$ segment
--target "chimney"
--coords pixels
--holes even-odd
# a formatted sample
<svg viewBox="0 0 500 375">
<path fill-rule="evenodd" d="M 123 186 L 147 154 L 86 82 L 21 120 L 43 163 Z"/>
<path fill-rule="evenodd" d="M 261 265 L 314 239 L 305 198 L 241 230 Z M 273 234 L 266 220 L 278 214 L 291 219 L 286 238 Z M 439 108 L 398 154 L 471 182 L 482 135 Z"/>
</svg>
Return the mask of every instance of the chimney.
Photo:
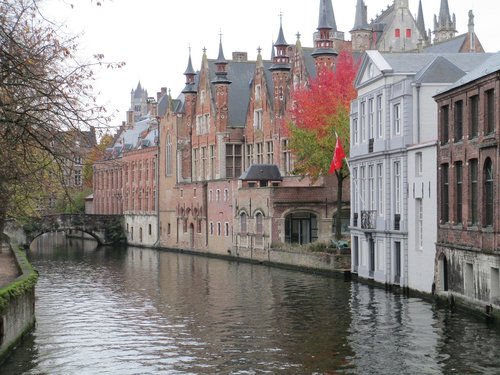
<svg viewBox="0 0 500 375">
<path fill-rule="evenodd" d="M 133 127 L 135 121 L 134 120 L 134 111 L 130 110 L 126 112 L 127 119 L 126 121 L 129 127 Z"/>
</svg>

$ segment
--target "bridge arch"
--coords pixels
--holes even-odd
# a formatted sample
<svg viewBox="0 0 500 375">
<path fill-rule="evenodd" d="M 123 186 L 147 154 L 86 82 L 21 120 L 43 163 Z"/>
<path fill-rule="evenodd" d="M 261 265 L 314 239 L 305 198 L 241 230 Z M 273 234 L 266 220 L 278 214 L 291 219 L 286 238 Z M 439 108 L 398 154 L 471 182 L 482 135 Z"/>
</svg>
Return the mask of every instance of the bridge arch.
<svg viewBox="0 0 500 375">
<path fill-rule="evenodd" d="M 52 232 L 64 232 L 70 230 L 80 231 L 86 233 L 95 238 L 99 245 L 108 245 L 127 242 L 123 223 L 124 221 L 123 215 L 104 215 L 82 214 L 60 214 L 58 215 L 48 215 L 37 218 L 33 218 L 21 227 L 15 223 L 11 222 L 5 231 L 7 235 L 14 238 L 19 245 L 25 246 L 29 246 L 33 240 L 45 233 Z"/>
</svg>

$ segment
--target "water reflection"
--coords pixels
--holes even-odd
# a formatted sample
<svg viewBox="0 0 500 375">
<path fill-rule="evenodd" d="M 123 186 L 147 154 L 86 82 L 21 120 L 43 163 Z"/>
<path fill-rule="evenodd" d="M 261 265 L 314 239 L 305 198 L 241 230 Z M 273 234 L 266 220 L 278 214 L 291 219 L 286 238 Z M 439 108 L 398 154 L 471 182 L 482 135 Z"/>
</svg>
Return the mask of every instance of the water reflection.
<svg viewBox="0 0 500 375">
<path fill-rule="evenodd" d="M 138 248 L 98 248 L 90 241 L 73 241 L 45 236 L 32 246 L 29 255 L 41 274 L 37 290 L 37 327 L 17 351 L 0 369 L 1 374 L 252 374 L 258 373 L 309 374 L 498 374 L 500 363 L 497 353 L 500 342 L 500 331 L 479 321 L 435 308 L 417 299 L 410 299 L 363 285 L 330 278 L 248 264 Z"/>
</svg>

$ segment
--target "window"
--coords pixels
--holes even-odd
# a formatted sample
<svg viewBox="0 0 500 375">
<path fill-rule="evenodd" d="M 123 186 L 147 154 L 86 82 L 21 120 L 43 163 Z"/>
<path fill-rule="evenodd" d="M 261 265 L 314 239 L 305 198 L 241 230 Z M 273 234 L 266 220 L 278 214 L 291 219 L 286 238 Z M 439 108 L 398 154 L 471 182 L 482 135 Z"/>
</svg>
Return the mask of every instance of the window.
<svg viewBox="0 0 500 375">
<path fill-rule="evenodd" d="M 441 167 L 441 223 L 445 223 L 449 221 L 449 189 L 448 172 L 449 168 L 448 164 L 442 164 Z"/>
<path fill-rule="evenodd" d="M 206 153 L 207 148 L 205 147 L 201 147 L 201 179 L 204 180 L 206 179 L 207 167 L 207 151 Z"/>
<path fill-rule="evenodd" d="M 246 168 L 247 168 L 253 164 L 253 159 L 254 145 L 252 144 L 247 144 L 246 147 Z"/>
<path fill-rule="evenodd" d="M 216 145 L 211 145 L 209 146 L 210 150 L 210 176 L 213 180 L 215 177 L 216 165 L 215 146 Z"/>
<path fill-rule="evenodd" d="M 230 223 L 226 222 L 224 224 L 224 234 L 226 237 L 229 236 L 229 224 Z"/>
<path fill-rule="evenodd" d="M 220 201 L 220 189 L 217 189 L 216 192 L 216 201 Z"/>
<path fill-rule="evenodd" d="M 261 86 L 260 84 L 255 86 L 255 100 L 258 101 L 261 99 Z"/>
<path fill-rule="evenodd" d="M 369 206 L 369 210 L 374 210 L 375 208 L 375 186 L 374 171 L 374 167 L 375 166 L 371 165 L 368 168 L 368 185 L 369 203 L 368 201 Z"/>
<path fill-rule="evenodd" d="M 368 121 L 369 133 L 368 138 L 373 138 L 375 137 L 374 130 L 375 130 L 374 127 L 375 126 L 374 121 L 374 99 L 372 98 L 371 97 L 368 101 Z"/>
<path fill-rule="evenodd" d="M 378 205 L 377 210 L 378 208 L 378 213 L 381 217 L 383 214 L 383 164 L 379 163 L 381 164 L 377 164 L 377 199 Z"/>
<path fill-rule="evenodd" d="M 469 125 L 470 123 L 469 134 L 469 138 L 474 138 L 478 136 L 479 124 L 479 96 L 477 95 L 473 95 L 475 96 L 470 97 L 469 102 L 470 114 L 470 118 Z"/>
<path fill-rule="evenodd" d="M 394 134 L 399 135 L 401 131 L 401 104 L 399 103 L 397 104 L 395 104 L 393 108 L 394 130 L 393 128 Z"/>
<path fill-rule="evenodd" d="M 458 142 L 462 140 L 463 136 L 463 101 L 457 101 L 454 105 L 454 142 Z"/>
<path fill-rule="evenodd" d="M 257 143 L 256 146 L 257 150 L 256 155 L 257 160 L 257 164 L 262 164 L 264 163 L 263 152 L 263 144 L 261 143 Z"/>
<path fill-rule="evenodd" d="M 353 133 L 352 131 L 353 137 L 353 141 L 352 139 L 353 144 L 357 144 L 359 143 L 358 132 L 358 119 L 356 118 L 354 118 L 352 123 L 352 127 Z"/>
<path fill-rule="evenodd" d="M 210 235 L 214 235 L 214 223 L 212 222 L 211 221 L 209 225 L 210 229 Z"/>
<path fill-rule="evenodd" d="M 406 29 L 406 38 L 411 38 L 412 34 L 412 30 L 410 29 Z"/>
<path fill-rule="evenodd" d="M 358 172 L 358 168 L 353 168 L 352 175 L 352 184 L 351 188 L 354 193 L 353 196 L 353 203 L 352 201 L 353 207 L 353 212 L 358 212 L 359 210 L 358 197 L 359 193 L 358 184 L 359 183 L 357 178 Z"/>
<path fill-rule="evenodd" d="M 364 166 L 363 165 L 360 169 L 360 190 L 359 192 L 361 204 L 361 210 L 366 209 L 365 205 L 366 199 L 366 177 L 365 170 L 366 170 Z"/>
<path fill-rule="evenodd" d="M 440 131 L 440 138 L 441 144 L 446 144 L 448 143 L 449 135 L 449 107 L 450 106 L 446 105 L 441 107 L 440 116 L 440 124 L 441 122 Z"/>
<path fill-rule="evenodd" d="M 469 169 L 470 191 L 470 210 L 469 214 L 471 225 L 478 225 L 478 159 L 471 159 L 469 162 Z"/>
<path fill-rule="evenodd" d="M 415 218 L 416 226 L 416 249 L 421 250 L 423 249 L 423 202 L 421 198 L 415 200 L 416 206 Z"/>
<path fill-rule="evenodd" d="M 382 114 L 382 95 L 378 95 L 377 98 L 377 123 L 378 133 L 378 137 L 381 138 L 383 134 Z"/>
<path fill-rule="evenodd" d="M 397 28 L 395 30 L 395 36 L 396 38 L 400 38 L 400 30 L 401 29 Z"/>
<path fill-rule="evenodd" d="M 485 99 L 486 104 L 485 115 L 486 115 L 485 120 L 485 134 L 490 134 L 494 132 L 495 126 L 495 109 L 494 94 L 494 90 L 492 89 L 485 92 L 486 100 Z"/>
<path fill-rule="evenodd" d="M 235 178 L 241 176 L 241 145 L 237 144 L 226 144 L 226 178 Z"/>
<path fill-rule="evenodd" d="M 221 223 L 219 222 L 217 222 L 217 236 L 219 236 L 220 238 L 221 234 Z"/>
<path fill-rule="evenodd" d="M 263 124 L 262 117 L 262 109 L 259 109 L 254 111 L 254 128 L 257 129 L 262 129 L 262 122 Z"/>
<path fill-rule="evenodd" d="M 284 139 L 286 140 L 282 140 L 282 145 L 281 149 L 282 153 L 282 168 L 285 174 L 289 174 L 291 173 L 293 169 L 291 152 L 288 147 L 289 143 L 288 139 Z"/>
<path fill-rule="evenodd" d="M 224 201 L 228 201 L 229 199 L 228 189 L 226 189 L 228 188 L 224 189 Z"/>
<path fill-rule="evenodd" d="M 285 242 L 288 243 L 307 244 L 316 241 L 318 237 L 318 228 L 316 215 L 312 213 L 293 213 L 285 216 Z"/>
<path fill-rule="evenodd" d="M 463 188 L 462 190 L 463 180 L 463 166 L 461 161 L 455 163 L 454 168 L 455 166 L 455 223 L 462 223 L 462 196 Z"/>
<path fill-rule="evenodd" d="M 256 229 L 255 233 L 258 235 L 262 235 L 263 233 L 263 217 L 262 213 L 257 213 L 255 216 L 255 221 Z"/>
<path fill-rule="evenodd" d="M 494 204 L 494 187 L 493 168 L 491 159 L 488 158 L 484 165 L 484 222 L 484 226 L 493 226 Z"/>
<path fill-rule="evenodd" d="M 395 161 L 393 166 L 394 170 L 394 192 L 395 198 L 394 202 L 395 204 L 394 209 L 396 214 L 400 214 L 401 212 L 401 174 L 400 165 L 401 165 L 399 161 Z"/>
<path fill-rule="evenodd" d="M 152 225 L 150 224 L 148 224 L 148 233 L 151 237 L 152 233 Z"/>
<path fill-rule="evenodd" d="M 366 117 L 365 119 L 366 113 L 365 114 L 366 109 L 365 108 L 366 104 L 365 102 L 361 102 L 360 115 L 361 119 L 361 142 L 364 142 L 366 139 Z"/>
<path fill-rule="evenodd" d="M 194 180 L 198 180 L 198 176 L 199 172 L 198 167 L 198 149 L 193 149 L 193 176 Z"/>
<path fill-rule="evenodd" d="M 247 214 L 244 212 L 240 214 L 240 233 L 243 233 L 241 234 L 247 233 Z"/>
<path fill-rule="evenodd" d="M 165 170 L 166 176 L 172 175 L 172 143 L 171 136 L 169 133 L 166 138 L 166 154 L 165 152 L 166 163 Z"/>
<path fill-rule="evenodd" d="M 267 141 L 266 144 L 266 163 L 269 164 L 273 164 L 273 141 Z"/>
<path fill-rule="evenodd" d="M 208 196 L 208 200 L 210 203 L 213 199 L 213 191 L 211 190 L 209 190 Z"/>
</svg>

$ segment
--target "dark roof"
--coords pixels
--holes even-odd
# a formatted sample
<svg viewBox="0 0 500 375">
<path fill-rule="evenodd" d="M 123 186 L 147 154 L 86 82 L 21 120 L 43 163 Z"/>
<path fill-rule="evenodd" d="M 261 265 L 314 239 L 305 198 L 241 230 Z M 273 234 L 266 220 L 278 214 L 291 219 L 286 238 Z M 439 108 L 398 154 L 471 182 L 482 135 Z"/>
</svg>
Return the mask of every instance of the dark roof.
<svg viewBox="0 0 500 375">
<path fill-rule="evenodd" d="M 415 82 L 422 83 L 450 83 L 454 82 L 460 78 L 465 75 L 465 72 L 454 64 L 442 56 L 438 56 L 429 64 L 418 73 L 415 77 Z"/>
<path fill-rule="evenodd" d="M 428 53 L 456 53 L 461 51 L 461 49 L 465 42 L 468 33 L 465 33 L 443 42 L 437 43 L 423 49 L 423 52 Z"/>
<path fill-rule="evenodd" d="M 271 164 L 252 164 L 239 178 L 240 180 L 247 181 L 259 181 L 266 180 L 277 181 L 281 181 L 282 179 L 278 166 Z"/>
<path fill-rule="evenodd" d="M 500 71 L 500 51 L 492 55 L 490 54 L 483 54 L 485 55 L 489 55 L 490 57 L 480 65 L 476 65 L 476 68 L 472 70 L 467 74 L 461 78 L 452 85 L 447 87 L 444 91 L 440 92 L 440 93 L 448 91 L 464 85 L 468 83 L 472 82 L 482 77 L 495 72 Z"/>
</svg>

